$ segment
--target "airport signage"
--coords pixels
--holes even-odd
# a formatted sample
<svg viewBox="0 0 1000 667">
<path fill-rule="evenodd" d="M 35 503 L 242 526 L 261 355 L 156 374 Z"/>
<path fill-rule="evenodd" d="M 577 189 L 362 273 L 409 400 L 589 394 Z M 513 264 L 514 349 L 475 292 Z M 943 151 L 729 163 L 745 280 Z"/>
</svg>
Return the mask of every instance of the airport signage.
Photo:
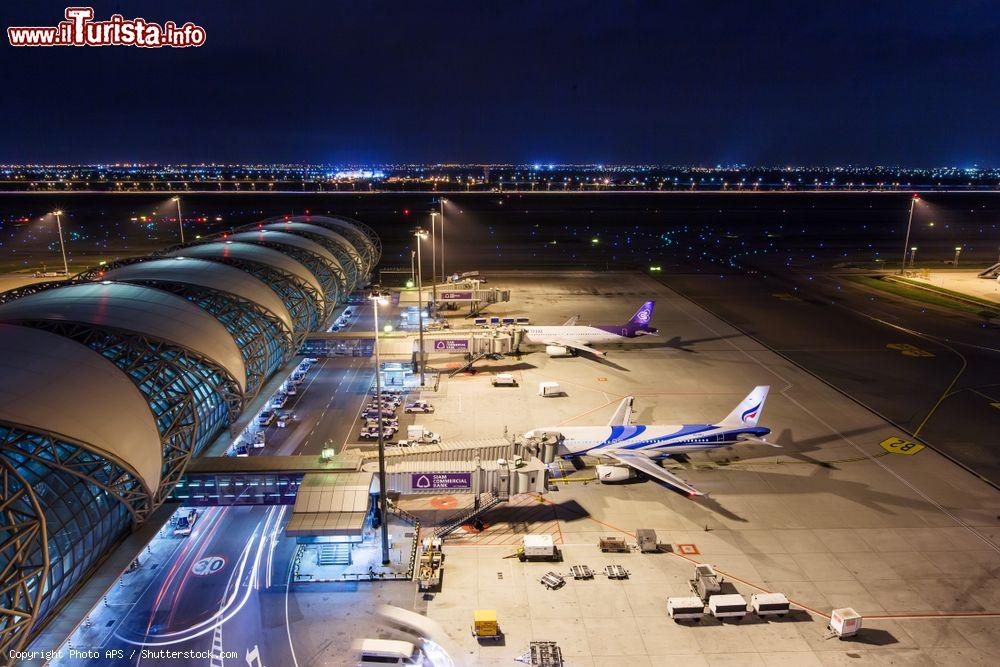
<svg viewBox="0 0 1000 667">
<path fill-rule="evenodd" d="M 473 301 L 473 291 L 444 291 L 446 292 L 441 292 L 440 299 L 442 301 Z"/>
<path fill-rule="evenodd" d="M 434 343 L 434 351 L 441 351 L 464 350 L 469 350 L 469 339 L 463 339 L 458 340 L 450 339 L 446 339 L 444 340 L 436 340 Z"/>
<path fill-rule="evenodd" d="M 462 473 L 417 473 L 411 474 L 411 489 L 418 490 L 457 489 L 471 489 L 472 485 L 472 473 L 468 472 Z"/>
</svg>

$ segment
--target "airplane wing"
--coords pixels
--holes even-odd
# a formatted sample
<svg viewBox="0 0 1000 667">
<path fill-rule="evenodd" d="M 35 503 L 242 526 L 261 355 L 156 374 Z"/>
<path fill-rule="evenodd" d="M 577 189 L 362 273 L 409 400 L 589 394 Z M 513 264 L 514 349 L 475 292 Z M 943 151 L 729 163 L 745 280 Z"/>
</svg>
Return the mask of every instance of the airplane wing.
<svg viewBox="0 0 1000 667">
<path fill-rule="evenodd" d="M 571 341 L 563 339 L 553 340 L 544 341 L 544 345 L 560 346 L 570 348 L 580 352 L 592 354 L 603 357 L 607 354 L 601 351 L 596 350 L 586 345 L 586 343 L 579 341 Z"/>
<path fill-rule="evenodd" d="M 706 494 L 658 465 L 655 461 L 641 454 L 634 454 L 618 451 L 609 451 L 602 454 L 613 458 L 635 469 L 683 491 L 691 496 L 702 496 Z"/>
<path fill-rule="evenodd" d="M 622 400 L 615 412 L 606 426 L 628 426 L 630 423 L 634 398 L 633 396 L 629 396 Z"/>
<path fill-rule="evenodd" d="M 561 326 L 575 326 L 579 318 L 579 315 L 575 315 L 571 317 Z"/>
</svg>

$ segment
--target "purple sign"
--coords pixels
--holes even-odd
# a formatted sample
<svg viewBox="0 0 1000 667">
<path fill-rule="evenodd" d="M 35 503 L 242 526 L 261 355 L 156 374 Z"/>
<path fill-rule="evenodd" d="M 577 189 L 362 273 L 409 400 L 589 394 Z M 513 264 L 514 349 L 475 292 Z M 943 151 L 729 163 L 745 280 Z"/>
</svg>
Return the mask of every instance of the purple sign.
<svg viewBox="0 0 1000 667">
<path fill-rule="evenodd" d="M 472 486 L 472 473 L 467 472 L 461 473 L 456 473 L 417 473 L 411 474 L 411 488 L 415 490 L 458 489 L 470 489 Z"/>
<path fill-rule="evenodd" d="M 446 339 L 444 340 L 438 340 L 434 341 L 434 350 L 437 351 L 465 350 L 469 350 L 469 343 L 468 339 L 455 340 L 451 339 Z"/>
<path fill-rule="evenodd" d="M 443 301 L 455 301 L 464 300 L 469 301 L 473 300 L 473 291 L 447 291 L 441 293 L 440 299 Z"/>
</svg>

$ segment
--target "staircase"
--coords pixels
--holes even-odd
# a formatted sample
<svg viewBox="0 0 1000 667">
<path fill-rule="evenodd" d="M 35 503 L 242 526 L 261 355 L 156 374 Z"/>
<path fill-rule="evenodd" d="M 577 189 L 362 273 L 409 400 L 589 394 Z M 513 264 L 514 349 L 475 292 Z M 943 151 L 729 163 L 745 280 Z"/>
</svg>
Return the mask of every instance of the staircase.
<svg viewBox="0 0 1000 667">
<path fill-rule="evenodd" d="M 503 502 L 500 498 L 491 493 L 486 493 L 478 496 L 477 501 L 473 506 L 456 515 L 433 532 L 435 537 L 443 538 L 461 526 Z"/>
<path fill-rule="evenodd" d="M 317 558 L 318 564 L 322 566 L 337 565 L 349 565 L 351 562 L 351 551 L 349 543 L 325 543 L 320 545 Z"/>
<path fill-rule="evenodd" d="M 996 263 L 985 270 L 978 274 L 978 277 L 985 279 L 996 279 L 1000 274 L 1000 263 Z"/>
<path fill-rule="evenodd" d="M 458 374 L 463 372 L 471 367 L 477 361 L 487 356 L 490 353 L 481 353 L 471 357 L 466 363 L 454 370 L 449 374 L 449 377 L 453 377 Z"/>
</svg>

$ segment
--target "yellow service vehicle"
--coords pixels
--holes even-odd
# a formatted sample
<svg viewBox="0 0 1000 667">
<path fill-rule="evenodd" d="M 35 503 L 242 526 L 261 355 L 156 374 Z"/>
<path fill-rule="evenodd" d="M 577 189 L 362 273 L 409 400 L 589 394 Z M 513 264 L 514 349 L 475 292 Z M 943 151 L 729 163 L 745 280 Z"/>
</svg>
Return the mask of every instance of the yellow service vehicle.
<svg viewBox="0 0 1000 667">
<path fill-rule="evenodd" d="M 502 636 L 497 619 L 497 612 L 494 610 L 474 610 L 473 636 L 480 640 L 500 640 Z"/>
</svg>

